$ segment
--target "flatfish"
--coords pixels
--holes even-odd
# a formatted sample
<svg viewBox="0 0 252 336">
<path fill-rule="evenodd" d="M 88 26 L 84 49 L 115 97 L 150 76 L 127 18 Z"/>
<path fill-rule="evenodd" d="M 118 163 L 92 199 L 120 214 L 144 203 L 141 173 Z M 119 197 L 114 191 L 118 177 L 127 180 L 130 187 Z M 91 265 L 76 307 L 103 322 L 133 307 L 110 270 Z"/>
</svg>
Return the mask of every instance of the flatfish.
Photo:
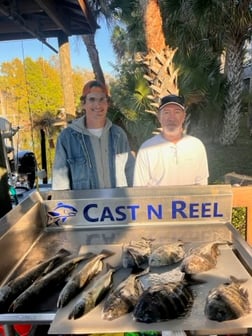
<svg viewBox="0 0 252 336">
<path fill-rule="evenodd" d="M 136 241 L 132 241 L 128 244 L 124 244 L 122 250 L 122 266 L 125 268 L 130 268 L 142 270 L 148 267 L 149 261 L 149 257 L 151 253 L 151 246 L 152 240 L 150 239 L 143 238 L 140 240 Z"/>
<path fill-rule="evenodd" d="M 115 270 L 111 268 L 104 274 L 100 276 L 97 280 L 93 278 L 94 282 L 92 285 L 88 290 L 84 290 L 83 292 L 71 311 L 68 317 L 70 319 L 77 319 L 86 314 L 94 308 L 97 306 L 104 297 L 112 285 L 113 274 Z"/>
<path fill-rule="evenodd" d="M 64 258 L 70 255 L 70 252 L 64 249 L 60 249 L 56 255 L 51 258 L 40 263 L 31 268 L 27 271 L 22 273 L 14 279 L 10 281 L 5 285 L 0 288 L 0 313 L 8 312 L 8 309 L 13 300 L 17 297 L 34 282 L 34 281 L 50 272 L 54 268 L 59 264 L 63 262 Z"/>
<path fill-rule="evenodd" d="M 184 245 L 182 241 L 178 241 L 178 242 L 161 245 L 154 249 L 152 251 L 149 257 L 149 266 L 157 267 L 162 266 L 172 265 L 181 261 L 183 258 L 185 254 Z"/>
<path fill-rule="evenodd" d="M 64 287 L 60 293 L 58 298 L 57 305 L 58 308 L 61 308 L 68 304 L 81 290 L 95 275 L 102 271 L 103 267 L 103 259 L 113 255 L 113 252 L 107 250 L 103 250 L 103 251 L 94 257 L 88 262 L 84 265 L 80 271 L 75 273 L 69 280 Z"/>
<path fill-rule="evenodd" d="M 240 286 L 248 280 L 238 279 L 231 275 L 229 282 L 223 283 L 209 291 L 206 301 L 204 311 L 205 314 L 208 319 L 217 321 L 219 322 L 236 319 L 250 312 L 250 307 L 248 295 L 248 291 Z"/>
<path fill-rule="evenodd" d="M 227 244 L 226 243 L 220 242 L 211 242 L 189 250 L 182 261 L 180 267 L 181 267 L 181 271 L 186 273 L 187 274 L 196 274 L 202 272 L 207 271 L 215 267 L 217 263 L 217 259 L 220 254 L 219 245 Z"/>
<path fill-rule="evenodd" d="M 141 294 L 135 307 L 133 313 L 133 319 L 139 322 L 150 323 L 164 321 L 177 318 L 186 315 L 193 302 L 193 294 L 190 288 L 186 282 L 182 281 L 176 282 L 170 282 L 166 284 L 155 285 L 150 287 Z"/>
<path fill-rule="evenodd" d="M 111 291 L 105 299 L 102 311 L 102 319 L 107 320 L 113 320 L 118 318 L 130 312 L 132 312 L 137 302 L 140 295 L 143 291 L 142 287 L 138 279 L 139 276 L 145 273 L 145 271 L 138 274 L 131 274 L 123 281 L 116 287 Z"/>
</svg>

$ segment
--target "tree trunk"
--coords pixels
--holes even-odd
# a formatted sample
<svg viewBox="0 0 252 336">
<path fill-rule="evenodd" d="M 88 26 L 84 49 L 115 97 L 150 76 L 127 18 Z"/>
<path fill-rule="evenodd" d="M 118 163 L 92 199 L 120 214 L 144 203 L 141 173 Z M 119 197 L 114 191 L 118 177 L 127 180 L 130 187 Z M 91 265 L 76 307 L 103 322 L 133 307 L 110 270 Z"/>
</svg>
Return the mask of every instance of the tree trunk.
<svg viewBox="0 0 252 336">
<path fill-rule="evenodd" d="M 105 83 L 105 79 L 104 76 L 103 71 L 100 64 L 99 55 L 98 51 L 96 47 L 95 40 L 95 35 L 93 34 L 89 34 L 87 35 L 82 35 L 82 38 L 86 47 L 93 70 L 94 74 L 96 79 L 104 83 Z"/>
<path fill-rule="evenodd" d="M 149 0 L 145 2 L 144 13 L 144 28 L 148 52 L 147 55 L 138 55 L 138 61 L 142 63 L 146 66 L 146 75 L 144 76 L 149 82 L 152 93 L 148 98 L 151 100 L 151 104 L 154 108 L 154 110 L 147 110 L 145 111 L 156 115 L 157 107 L 159 104 L 160 98 L 170 93 L 174 94 L 178 93 L 177 82 L 177 71 L 174 66 L 173 59 L 176 50 L 172 50 L 169 46 L 165 44 L 165 38 L 163 30 L 163 23 L 158 0 Z"/>
<path fill-rule="evenodd" d="M 62 34 L 59 38 L 58 40 L 59 44 L 59 54 L 60 64 L 62 83 L 64 99 L 65 114 L 71 116 L 70 119 L 74 118 L 76 113 L 76 107 L 75 105 L 74 94 L 72 76 L 72 71 L 69 45 L 68 38 L 67 36 Z"/>
<path fill-rule="evenodd" d="M 144 13 L 144 17 L 145 35 L 146 39 L 147 47 L 148 50 L 153 49 L 157 52 L 158 52 L 162 51 L 165 47 L 165 40 L 164 33 L 162 27 L 162 19 L 160 9 L 158 2 L 158 0 L 149 0 L 146 5 Z"/>
<path fill-rule="evenodd" d="M 234 144 L 239 134 L 240 120 L 241 101 L 242 89 L 242 69 L 243 49 L 243 45 L 240 43 L 235 43 L 232 45 L 230 44 L 228 49 L 226 53 L 226 73 L 228 85 L 227 93 L 224 104 L 224 116 L 223 127 L 222 132 L 220 136 L 220 143 L 223 145 L 230 145 Z"/>
<path fill-rule="evenodd" d="M 5 160 L 4 149 L 4 145 L 1 133 L 0 134 L 0 218 L 7 214 L 12 208 L 11 199 L 9 193 L 8 179 L 8 175 Z"/>
</svg>

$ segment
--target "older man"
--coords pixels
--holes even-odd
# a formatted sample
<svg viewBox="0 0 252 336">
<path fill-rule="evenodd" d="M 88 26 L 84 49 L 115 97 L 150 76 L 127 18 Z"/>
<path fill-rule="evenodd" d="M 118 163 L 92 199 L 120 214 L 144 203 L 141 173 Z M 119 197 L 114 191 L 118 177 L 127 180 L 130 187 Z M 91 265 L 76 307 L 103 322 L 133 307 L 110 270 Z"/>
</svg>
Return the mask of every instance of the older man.
<svg viewBox="0 0 252 336">
<path fill-rule="evenodd" d="M 161 125 L 162 130 L 160 134 L 154 136 L 143 143 L 138 152 L 136 160 L 134 175 L 134 186 L 157 186 L 180 185 L 193 185 L 197 184 L 204 185 L 208 184 L 208 178 L 209 174 L 207 157 L 205 148 L 202 142 L 197 138 L 184 133 L 183 125 L 186 117 L 186 111 L 183 97 L 175 95 L 169 95 L 162 98 L 158 112 L 158 119 Z"/>
</svg>

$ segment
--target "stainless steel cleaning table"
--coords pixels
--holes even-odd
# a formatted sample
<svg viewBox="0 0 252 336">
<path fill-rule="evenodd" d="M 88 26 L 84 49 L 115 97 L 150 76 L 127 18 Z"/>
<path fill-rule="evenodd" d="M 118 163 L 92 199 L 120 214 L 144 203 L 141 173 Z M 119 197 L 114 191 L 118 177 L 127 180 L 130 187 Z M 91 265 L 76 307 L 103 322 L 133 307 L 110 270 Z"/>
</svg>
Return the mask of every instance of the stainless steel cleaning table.
<svg viewBox="0 0 252 336">
<path fill-rule="evenodd" d="M 16 323 L 51 324 L 49 334 L 73 334 L 157 330 L 189 330 L 193 333 L 202 334 L 220 334 L 249 333 L 252 326 L 252 313 L 238 319 L 221 323 L 208 320 L 204 315 L 203 309 L 206 296 L 210 288 L 229 279 L 230 275 L 248 279 L 244 286 L 248 291 L 252 307 L 252 250 L 231 224 L 232 205 L 232 191 L 230 185 L 213 185 L 207 186 L 160 187 L 152 188 L 126 188 L 80 191 L 58 191 L 34 192 L 4 217 L 0 221 L 0 249 L 1 253 L 0 268 L 0 283 L 3 285 L 35 264 L 52 256 L 63 247 L 77 254 L 80 249 L 99 253 L 104 247 L 117 253 L 108 262 L 117 266 L 120 261 L 122 244 L 145 237 L 150 238 L 160 244 L 182 240 L 187 249 L 203 243 L 222 240 L 233 243 L 222 246 L 217 265 L 214 269 L 197 276 L 207 282 L 195 287 L 196 297 L 189 315 L 175 320 L 150 324 L 135 322 L 130 313 L 114 321 L 104 321 L 101 317 L 102 302 L 91 312 L 77 320 L 68 320 L 67 316 L 71 305 L 59 310 L 56 309 L 56 303 L 59 292 L 54 293 L 35 305 L 31 304 L 31 311 L 22 314 L 8 313 L 0 314 L 0 324 L 9 325 Z M 115 277 L 115 284 L 121 281 L 120 274 Z"/>
</svg>

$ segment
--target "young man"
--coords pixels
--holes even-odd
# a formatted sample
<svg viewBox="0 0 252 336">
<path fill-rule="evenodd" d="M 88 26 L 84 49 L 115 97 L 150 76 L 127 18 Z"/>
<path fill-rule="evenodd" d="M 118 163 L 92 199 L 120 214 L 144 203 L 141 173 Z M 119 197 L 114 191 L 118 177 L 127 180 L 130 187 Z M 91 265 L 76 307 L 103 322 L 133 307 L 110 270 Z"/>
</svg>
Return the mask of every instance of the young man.
<svg viewBox="0 0 252 336">
<path fill-rule="evenodd" d="M 126 186 L 132 186 L 133 178 L 134 164 L 135 160 L 131 152 L 126 134 L 119 126 L 115 125 L 107 118 L 107 114 L 109 105 L 109 96 L 107 86 L 98 81 L 94 80 L 86 83 L 83 89 L 81 100 L 85 111 L 85 115 L 75 120 L 66 128 L 60 134 L 57 141 L 53 172 L 52 188 L 55 190 L 65 190 L 110 188 Z"/>
<path fill-rule="evenodd" d="M 134 179 L 134 186 L 157 186 L 180 185 L 192 185 L 196 184 L 207 185 L 209 175 L 207 157 L 204 145 L 198 138 L 184 134 L 183 126 L 186 115 L 184 100 L 181 96 L 169 95 L 162 98 L 158 112 L 158 119 L 161 125 L 162 130 L 160 134 L 156 135 L 143 143 L 138 152 L 136 160 Z"/>
</svg>

